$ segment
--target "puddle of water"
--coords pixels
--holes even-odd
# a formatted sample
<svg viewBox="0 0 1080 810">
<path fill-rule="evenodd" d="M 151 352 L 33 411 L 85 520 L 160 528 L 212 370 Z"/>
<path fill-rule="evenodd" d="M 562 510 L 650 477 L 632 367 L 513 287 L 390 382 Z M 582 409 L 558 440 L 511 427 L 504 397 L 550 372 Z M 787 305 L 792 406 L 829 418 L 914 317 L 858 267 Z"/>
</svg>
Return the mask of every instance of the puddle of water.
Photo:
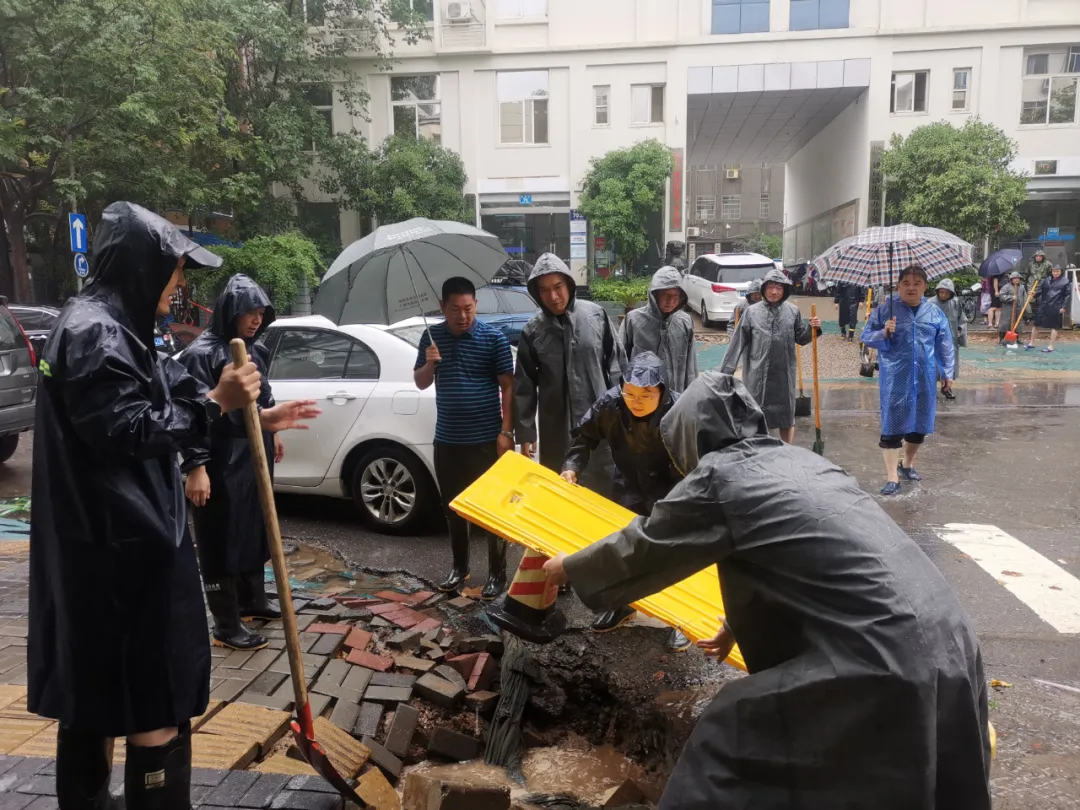
<svg viewBox="0 0 1080 810">
<path fill-rule="evenodd" d="M 305 592 L 313 596 L 349 591 L 360 597 L 369 596 L 384 590 L 401 590 L 402 580 L 406 578 L 398 575 L 393 578 L 381 577 L 350 568 L 336 555 L 308 546 L 300 546 L 299 550 L 287 557 L 290 574 L 290 587 L 295 592 Z M 273 568 L 268 564 L 263 571 L 268 584 L 274 582 Z"/>
</svg>

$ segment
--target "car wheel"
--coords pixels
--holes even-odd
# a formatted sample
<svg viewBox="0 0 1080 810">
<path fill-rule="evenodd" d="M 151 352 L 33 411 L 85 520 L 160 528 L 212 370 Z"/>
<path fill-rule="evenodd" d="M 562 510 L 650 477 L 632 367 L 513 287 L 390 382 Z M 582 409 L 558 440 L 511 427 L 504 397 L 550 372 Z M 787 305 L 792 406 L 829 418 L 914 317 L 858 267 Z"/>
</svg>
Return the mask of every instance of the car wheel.
<svg viewBox="0 0 1080 810">
<path fill-rule="evenodd" d="M 374 448 L 360 459 L 353 476 L 352 497 L 367 523 L 378 531 L 386 533 L 409 533 L 437 506 L 437 497 L 426 468 L 414 455 L 402 448 L 388 445 Z"/>
<path fill-rule="evenodd" d="M 12 434 L 0 438 L 0 464 L 9 460 L 17 449 L 19 442 L 19 434 Z"/>
<path fill-rule="evenodd" d="M 706 305 L 703 299 L 700 304 L 700 313 L 702 325 L 703 327 L 708 328 L 712 326 L 712 323 L 709 319 L 707 313 Z"/>
</svg>

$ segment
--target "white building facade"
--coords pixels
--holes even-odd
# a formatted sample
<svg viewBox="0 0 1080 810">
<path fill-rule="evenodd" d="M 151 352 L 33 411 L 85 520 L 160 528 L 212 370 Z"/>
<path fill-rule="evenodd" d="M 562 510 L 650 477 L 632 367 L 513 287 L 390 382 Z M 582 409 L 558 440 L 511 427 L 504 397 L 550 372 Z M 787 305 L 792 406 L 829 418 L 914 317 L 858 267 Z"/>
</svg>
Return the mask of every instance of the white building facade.
<svg viewBox="0 0 1080 810">
<path fill-rule="evenodd" d="M 603 244 L 573 221 L 579 186 L 592 158 L 652 137 L 672 148 L 677 160 L 659 233 L 666 240 L 686 241 L 692 200 L 685 177 L 690 168 L 712 167 L 725 173 L 746 165 L 784 163 L 784 260 L 806 259 L 880 218 L 880 184 L 873 162 L 890 137 L 942 119 L 958 126 L 973 115 L 999 126 L 1020 145 L 1016 167 L 1031 175 L 1025 216 L 1031 224 L 1026 242 L 1044 244 L 1051 255 L 1073 262 L 1080 212 L 1080 0 L 649 0 L 412 0 L 415 9 L 431 16 L 430 41 L 396 47 L 393 72 L 367 74 L 370 121 L 348 119 L 342 107 L 332 111 L 336 131 L 357 130 L 375 144 L 395 131 L 412 128 L 462 155 L 482 226 L 499 234 L 511 252 L 528 259 L 549 249 L 568 259 L 583 283 Z M 358 215 L 341 213 L 341 235 L 346 244 L 361 234 Z"/>
</svg>

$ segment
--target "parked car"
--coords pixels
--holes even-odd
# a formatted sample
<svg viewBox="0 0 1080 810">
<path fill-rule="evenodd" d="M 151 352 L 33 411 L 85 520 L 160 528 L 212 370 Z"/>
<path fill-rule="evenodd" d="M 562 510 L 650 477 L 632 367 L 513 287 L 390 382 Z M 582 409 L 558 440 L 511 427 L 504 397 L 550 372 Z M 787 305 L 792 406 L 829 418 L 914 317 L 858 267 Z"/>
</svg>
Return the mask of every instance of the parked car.
<svg viewBox="0 0 1080 810">
<path fill-rule="evenodd" d="M 17 320 L 29 339 L 36 355 L 40 356 L 44 348 L 45 342 L 59 315 L 60 310 L 54 307 L 44 306 L 9 304 L 8 309 Z"/>
<path fill-rule="evenodd" d="M 264 340 L 270 355 L 269 379 L 276 401 L 315 399 L 323 412 L 307 431 L 283 431 L 284 461 L 275 466 L 275 491 L 352 499 L 366 522 L 381 533 L 407 533 L 439 509 L 439 496 L 434 476 L 433 441 L 436 415 L 434 386 L 421 392 L 412 381 L 417 349 L 385 327 L 365 325 L 337 326 L 321 315 L 279 319 L 268 328 Z"/>
<path fill-rule="evenodd" d="M 36 387 L 38 374 L 36 353 L 27 334 L 7 306 L 7 299 L 0 295 L 0 463 L 8 461 L 18 446 L 20 434 L 33 428 L 34 423 Z"/>
<path fill-rule="evenodd" d="M 727 253 L 723 254 L 707 254 L 698 258 L 684 275 L 682 286 L 687 295 L 690 309 L 700 314 L 703 326 L 724 325 L 733 318 L 734 311 L 741 299 L 745 297 L 750 282 L 764 277 L 775 265 L 772 259 L 755 253 Z"/>
<path fill-rule="evenodd" d="M 512 346 L 517 346 L 524 327 L 539 309 L 525 287 L 509 286 L 490 286 L 477 289 L 477 319 L 500 330 L 507 338 Z M 399 330 L 401 336 L 418 345 L 419 337 L 424 327 L 424 321 L 421 315 L 394 323 L 392 328 Z M 429 314 L 426 319 L 429 323 L 442 321 L 442 314 Z M 415 340 L 405 336 L 415 332 Z"/>
</svg>

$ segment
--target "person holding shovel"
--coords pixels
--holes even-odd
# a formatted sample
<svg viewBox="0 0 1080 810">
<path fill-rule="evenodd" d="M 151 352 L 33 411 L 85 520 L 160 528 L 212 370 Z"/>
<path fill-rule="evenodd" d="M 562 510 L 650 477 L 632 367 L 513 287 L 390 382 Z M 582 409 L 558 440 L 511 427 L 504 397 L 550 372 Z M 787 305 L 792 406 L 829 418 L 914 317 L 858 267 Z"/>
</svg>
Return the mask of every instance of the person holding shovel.
<svg viewBox="0 0 1080 810">
<path fill-rule="evenodd" d="M 1042 280 L 1038 296 L 1039 302 L 1034 325 L 1026 349 L 1035 348 L 1039 328 L 1050 330 L 1049 343 L 1042 351 L 1047 354 L 1053 352 L 1059 329 L 1063 327 L 1064 317 L 1071 305 L 1072 283 L 1064 274 L 1060 266 L 1054 264 L 1048 277 Z"/>
<path fill-rule="evenodd" d="M 935 425 L 938 374 L 942 379 L 942 391 L 950 391 L 955 377 L 955 356 L 949 323 L 942 310 L 924 297 L 928 284 L 926 271 L 920 265 L 910 265 L 900 272 L 896 295 L 890 296 L 877 307 L 868 319 L 862 335 L 863 344 L 879 352 L 881 433 L 879 445 L 883 452 L 887 481 L 880 491 L 885 496 L 900 494 L 900 476 L 909 482 L 922 480 L 914 465 L 916 454 Z"/>
<path fill-rule="evenodd" d="M 999 288 L 999 295 L 1002 306 L 999 325 L 999 345 L 1005 345 L 1007 333 L 1018 335 L 1022 333 L 1023 321 L 1020 315 L 1027 302 L 1028 294 L 1028 289 L 1023 282 L 1021 274 L 1017 271 L 1013 271 L 1009 277 L 1008 283 Z"/>
<path fill-rule="evenodd" d="M 805 323 L 797 306 L 786 300 L 791 295 L 792 285 L 785 273 L 775 268 L 766 274 L 762 287 L 763 300 L 748 307 L 733 335 L 723 362 L 722 371 L 730 375 L 743 361 L 743 381 L 763 410 L 770 429 L 777 429 L 781 439 L 789 443 L 794 441 L 797 373 L 795 345 L 809 345 L 814 328 L 820 335 L 821 321 L 815 316 Z"/>
<path fill-rule="evenodd" d="M 62 310 L 42 352 L 37 394 L 33 471 L 36 509 L 31 531 L 28 661 L 28 708 L 32 713 L 57 720 L 56 794 L 61 809 L 108 808 L 113 737 L 126 737 L 125 802 L 130 810 L 191 807 L 191 719 L 204 713 L 208 705 L 210 654 L 196 553 L 187 526 L 178 454 L 205 441 L 224 414 L 247 407 L 261 392 L 260 372 L 250 360 L 239 369 L 225 368 L 210 392 L 173 359 L 154 351 L 154 322 L 169 312 L 170 298 L 184 281 L 185 269 L 220 266 L 221 259 L 188 239 L 166 220 L 139 206 L 119 201 L 108 206 L 95 233 L 88 284 Z M 303 406 L 292 403 L 262 411 L 263 428 L 274 432 L 294 424 Z"/>
</svg>

